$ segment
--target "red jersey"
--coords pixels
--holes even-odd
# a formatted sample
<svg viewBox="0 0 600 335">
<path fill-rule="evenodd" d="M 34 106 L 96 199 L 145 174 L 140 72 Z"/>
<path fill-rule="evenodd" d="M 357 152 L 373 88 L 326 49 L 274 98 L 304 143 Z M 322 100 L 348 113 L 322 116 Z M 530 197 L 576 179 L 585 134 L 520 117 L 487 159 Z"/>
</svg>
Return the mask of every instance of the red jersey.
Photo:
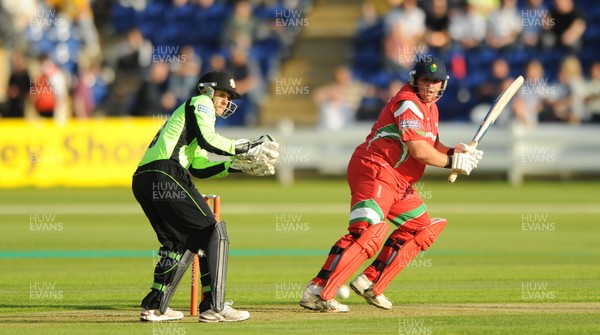
<svg viewBox="0 0 600 335">
<path fill-rule="evenodd" d="M 421 101 L 411 86 L 407 82 L 393 98 L 388 101 L 364 142 L 356 148 L 354 155 L 366 159 L 383 166 L 390 166 L 398 172 L 397 178 L 411 185 L 418 181 L 423 175 L 426 165 L 420 162 L 411 156 L 405 143 L 414 140 L 425 140 L 433 146 L 438 137 L 438 126 L 439 118 L 437 105 L 433 103 L 429 108 Z"/>
</svg>

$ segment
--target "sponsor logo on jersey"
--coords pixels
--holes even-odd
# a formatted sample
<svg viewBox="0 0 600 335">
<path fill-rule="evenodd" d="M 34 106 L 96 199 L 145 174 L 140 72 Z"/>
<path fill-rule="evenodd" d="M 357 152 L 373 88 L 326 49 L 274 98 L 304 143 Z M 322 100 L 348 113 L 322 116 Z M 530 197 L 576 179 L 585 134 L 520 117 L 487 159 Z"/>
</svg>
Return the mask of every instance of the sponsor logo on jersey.
<svg viewBox="0 0 600 335">
<path fill-rule="evenodd" d="M 208 106 L 201 104 L 200 103 L 197 107 L 198 112 L 208 114 L 206 115 L 213 116 L 214 114 L 214 113 L 212 109 Z"/>
<path fill-rule="evenodd" d="M 399 125 L 400 128 L 417 129 L 421 128 L 420 127 L 420 123 L 419 120 L 400 120 Z"/>
</svg>

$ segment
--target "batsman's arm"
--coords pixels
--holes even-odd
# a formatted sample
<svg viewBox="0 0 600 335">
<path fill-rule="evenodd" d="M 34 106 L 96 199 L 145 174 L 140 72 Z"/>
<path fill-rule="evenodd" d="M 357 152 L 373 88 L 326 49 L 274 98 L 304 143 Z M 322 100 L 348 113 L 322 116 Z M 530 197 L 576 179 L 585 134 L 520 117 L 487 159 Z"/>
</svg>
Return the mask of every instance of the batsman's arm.
<svg viewBox="0 0 600 335">
<path fill-rule="evenodd" d="M 421 162 L 428 165 L 445 168 L 450 168 L 452 161 L 451 163 L 452 158 L 445 153 L 439 150 L 442 149 L 441 144 L 436 144 L 437 148 L 424 140 L 414 140 L 405 142 L 411 156 Z M 446 151 L 451 149 L 444 146 L 446 149 Z"/>
</svg>

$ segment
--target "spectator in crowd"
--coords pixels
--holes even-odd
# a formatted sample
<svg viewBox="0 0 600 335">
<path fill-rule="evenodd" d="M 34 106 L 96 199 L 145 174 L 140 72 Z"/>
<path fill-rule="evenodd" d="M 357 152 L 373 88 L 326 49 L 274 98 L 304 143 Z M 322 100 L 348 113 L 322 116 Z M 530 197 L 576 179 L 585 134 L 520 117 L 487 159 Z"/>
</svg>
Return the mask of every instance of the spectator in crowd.
<svg viewBox="0 0 600 335">
<path fill-rule="evenodd" d="M 47 55 L 44 54 L 39 57 L 40 75 L 35 78 L 32 86 L 31 97 L 39 116 L 47 118 L 53 118 L 59 124 L 64 124 L 70 116 L 69 107 L 69 97 L 67 77 L 61 68 Z"/>
<path fill-rule="evenodd" d="M 463 2 L 463 7 L 453 15 L 449 17 L 449 34 L 453 44 L 462 49 L 467 50 L 475 49 L 479 47 L 485 39 L 487 26 L 485 18 L 477 11 L 473 4 L 474 0 L 467 0 Z"/>
<path fill-rule="evenodd" d="M 417 53 L 417 46 L 412 39 L 407 38 L 405 33 L 406 25 L 399 22 L 393 26 L 392 31 L 384 36 L 383 46 L 384 50 L 384 63 L 385 70 L 393 76 L 393 78 L 407 78 Z"/>
<path fill-rule="evenodd" d="M 98 59 L 90 59 L 84 58 L 79 62 L 80 66 L 79 75 L 73 89 L 72 98 L 73 109 L 75 117 L 80 118 L 89 118 L 95 115 L 99 108 L 106 98 L 108 90 L 108 86 L 111 81 L 108 74 L 103 71 L 102 65 Z"/>
<path fill-rule="evenodd" d="M 367 85 L 365 88 L 364 93 L 355 116 L 357 121 L 370 121 L 377 120 L 382 109 L 390 98 L 392 98 L 400 89 L 405 84 L 400 80 L 392 80 L 388 86 L 389 87 L 377 87 L 373 85 Z"/>
<path fill-rule="evenodd" d="M 240 41 L 246 44 L 245 40 L 251 43 L 256 32 L 257 21 L 252 14 L 252 4 L 246 0 L 240 0 L 235 5 L 233 15 L 229 20 L 225 28 L 224 35 L 223 47 L 227 49 L 233 49 L 236 47 L 245 47 L 245 45 L 239 45 Z"/>
<path fill-rule="evenodd" d="M 509 64 L 502 58 L 497 58 L 492 62 L 491 69 L 491 75 L 488 80 L 481 84 L 477 91 L 479 99 L 482 103 L 490 104 L 494 102 L 497 97 L 511 84 L 512 80 L 510 77 Z"/>
<path fill-rule="evenodd" d="M 588 115 L 586 114 L 584 101 L 586 88 L 581 64 L 578 58 L 574 56 L 567 56 L 562 62 L 559 71 L 558 78 L 558 82 L 552 84 L 556 91 L 551 97 L 550 103 L 551 107 L 551 115 L 543 115 L 543 121 L 556 121 L 576 124 L 588 119 Z"/>
<path fill-rule="evenodd" d="M 549 33 L 545 46 L 549 48 L 557 46 L 564 50 L 579 51 L 581 48 L 583 40 L 582 38 L 587 26 L 583 15 L 575 7 L 573 0 L 554 0 L 554 5 L 551 9 L 550 14 L 551 20 L 548 20 L 548 25 L 547 29 Z"/>
<path fill-rule="evenodd" d="M 486 19 L 495 11 L 496 11 L 500 8 L 500 4 L 501 0 L 466 0 L 468 1 L 474 6 L 475 10 L 478 14 Z"/>
<path fill-rule="evenodd" d="M 169 65 L 164 62 L 155 62 L 151 64 L 149 77 L 142 84 L 137 93 L 131 113 L 132 116 L 158 116 L 166 114 L 176 106 L 176 99 L 175 95 L 167 90 L 168 77 L 170 72 Z"/>
<path fill-rule="evenodd" d="M 424 11 L 417 6 L 417 0 L 405 0 L 401 1 L 395 0 L 387 0 L 391 7 L 391 9 L 384 17 L 384 26 L 387 34 L 393 33 L 396 28 L 395 26 L 399 24 L 403 26 L 402 32 L 405 39 L 412 42 L 411 44 L 416 45 L 420 44 L 425 33 L 425 22 L 426 16 Z"/>
<path fill-rule="evenodd" d="M 363 32 L 366 32 L 375 27 L 381 22 L 381 18 L 378 13 L 376 8 L 372 0 L 364 0 L 361 5 L 361 13 L 356 25 L 355 35 L 359 35 Z"/>
<path fill-rule="evenodd" d="M 449 11 L 448 0 L 431 0 L 427 2 L 429 5 L 426 10 L 426 18 L 425 22 L 426 28 L 425 37 L 425 41 L 428 46 L 440 50 L 445 50 L 450 46 L 449 27 Z"/>
<path fill-rule="evenodd" d="M 239 47 L 232 50 L 229 62 L 226 62 L 225 71 L 232 74 L 236 82 L 236 89 L 243 97 L 239 103 L 238 112 L 225 120 L 220 124 L 237 125 L 256 125 L 258 117 L 257 114 L 261 102 L 264 98 L 265 90 L 260 72 L 260 68 L 257 62 L 249 57 L 249 51 L 245 48 Z"/>
<path fill-rule="evenodd" d="M 120 116 L 128 114 L 131 106 L 129 104 L 131 99 L 133 99 L 137 92 L 136 88 L 140 86 L 142 82 L 143 70 L 149 66 L 152 59 L 152 44 L 143 36 L 141 31 L 137 28 L 132 28 L 115 44 L 113 53 L 109 57 L 109 61 L 115 69 L 115 78 L 114 83 L 109 90 L 109 101 L 106 110 L 107 115 L 112 116 Z"/>
<path fill-rule="evenodd" d="M 169 77 L 169 91 L 173 93 L 177 101 L 176 105 L 179 105 L 188 99 L 191 92 L 197 91 L 196 84 L 198 79 L 198 75 L 202 72 L 202 62 L 192 46 L 187 45 L 180 48 L 179 55 L 176 62 L 173 62 L 173 69 Z"/>
<path fill-rule="evenodd" d="M 595 61 L 590 68 L 589 75 L 589 79 L 586 84 L 585 107 L 589 114 L 589 122 L 594 123 L 600 123 L 600 61 Z"/>
<path fill-rule="evenodd" d="M 7 103 L 5 109 L 0 115 L 1 117 L 21 118 L 25 116 L 25 104 L 30 94 L 31 80 L 29 73 L 26 67 L 26 60 L 25 55 L 21 52 L 14 52 L 12 59 L 12 71 L 8 82 L 7 95 Z"/>
<path fill-rule="evenodd" d="M 523 27 L 520 40 L 521 44 L 527 48 L 533 49 L 537 49 L 541 47 L 541 43 L 542 35 L 546 25 L 550 22 L 550 14 L 548 9 L 544 4 L 544 0 L 526 0 L 525 4 L 521 11 L 522 23 Z"/>
<path fill-rule="evenodd" d="M 353 79 L 350 69 L 345 66 L 339 66 L 334 72 L 335 80 L 333 83 L 317 88 L 313 96 L 314 102 L 318 106 L 319 114 L 319 128 L 323 130 L 327 130 L 334 131 L 339 130 L 355 121 L 355 114 L 359 106 L 362 95 L 364 91 L 363 84 Z"/>
<path fill-rule="evenodd" d="M 525 72 L 525 83 L 514 98 L 512 106 L 515 118 L 517 122 L 527 128 L 533 128 L 537 126 L 539 119 L 539 115 L 548 107 L 547 100 L 554 91 L 548 85 L 547 80 L 544 76 L 544 69 L 542 63 L 535 59 L 527 64 Z"/>
<path fill-rule="evenodd" d="M 502 49 L 515 47 L 519 43 L 519 38 L 522 28 L 522 20 L 517 8 L 517 0 L 501 0 L 501 7 L 490 14 L 488 21 L 486 41 L 487 45 L 494 49 L 500 50 Z"/>
</svg>

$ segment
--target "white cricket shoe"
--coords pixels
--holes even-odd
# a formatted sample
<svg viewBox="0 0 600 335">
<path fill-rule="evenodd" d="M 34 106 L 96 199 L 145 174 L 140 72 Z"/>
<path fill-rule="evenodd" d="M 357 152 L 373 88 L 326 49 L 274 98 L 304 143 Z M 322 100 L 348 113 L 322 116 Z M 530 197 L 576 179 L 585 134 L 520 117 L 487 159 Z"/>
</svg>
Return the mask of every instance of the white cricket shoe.
<svg viewBox="0 0 600 335">
<path fill-rule="evenodd" d="M 323 287 L 317 285 L 311 282 L 308 286 L 303 293 L 301 301 L 298 303 L 304 308 L 317 311 L 328 312 L 349 312 L 349 306 L 340 303 L 333 299 L 328 300 L 324 300 L 320 295 Z"/>
<path fill-rule="evenodd" d="M 383 294 L 377 295 L 374 294 L 373 289 L 374 284 L 363 274 L 359 274 L 350 284 L 350 286 L 354 292 L 361 296 L 370 304 L 377 307 L 388 310 L 392 310 L 392 302 L 387 299 Z"/>
<path fill-rule="evenodd" d="M 147 310 L 149 309 L 141 308 L 140 319 L 142 321 L 150 321 L 154 322 L 167 321 L 172 321 L 181 319 L 185 316 L 182 312 L 173 310 L 170 308 L 167 309 L 166 313 L 162 313 L 157 309 Z"/>
<path fill-rule="evenodd" d="M 230 306 L 234 303 L 230 300 L 225 302 L 225 307 L 220 313 L 210 309 L 201 313 L 199 317 L 199 321 L 207 323 L 224 322 L 235 322 L 247 320 L 250 316 L 250 313 L 248 311 L 244 311 L 236 310 Z"/>
</svg>

